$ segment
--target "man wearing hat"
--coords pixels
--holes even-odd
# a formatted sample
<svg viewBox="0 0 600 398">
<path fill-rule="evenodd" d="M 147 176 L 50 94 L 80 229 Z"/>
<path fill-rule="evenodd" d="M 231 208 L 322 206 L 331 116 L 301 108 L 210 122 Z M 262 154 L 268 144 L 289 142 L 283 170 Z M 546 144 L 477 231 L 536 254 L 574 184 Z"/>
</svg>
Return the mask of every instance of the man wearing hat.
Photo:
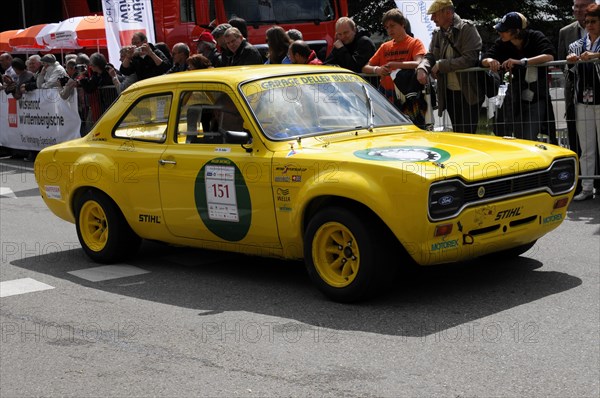
<svg viewBox="0 0 600 398">
<path fill-rule="evenodd" d="M 227 48 L 224 35 L 227 30 L 232 27 L 229 23 L 224 23 L 218 25 L 211 33 L 217 45 L 217 49 L 220 53 L 219 62 L 215 64 L 214 62 L 213 65 L 214 67 L 224 66 L 228 63 L 228 59 L 234 54 Z"/>
<path fill-rule="evenodd" d="M 474 73 L 455 73 L 459 70 L 477 66 L 482 45 L 482 40 L 475 26 L 471 21 L 463 20 L 455 13 L 454 6 L 451 0 L 434 0 L 427 12 L 437 27 L 433 33 L 429 51 L 417 69 L 417 79 L 422 84 L 427 84 L 429 75 L 437 80 L 438 115 L 442 116 L 444 110 L 448 111 L 454 132 L 475 133 L 478 125 L 480 104 L 483 98 L 483 93 L 479 93 Z"/>
<path fill-rule="evenodd" d="M 46 54 L 41 58 L 42 68 L 37 78 L 37 88 L 61 88 L 60 79 L 68 76 L 65 70 L 56 59 L 53 54 Z"/>
<path fill-rule="evenodd" d="M 197 44 L 197 53 L 209 59 L 213 66 L 220 66 L 221 60 L 221 53 L 217 50 L 216 45 L 216 41 L 211 33 L 205 30 L 198 38 L 199 39 L 194 40 Z"/>
</svg>

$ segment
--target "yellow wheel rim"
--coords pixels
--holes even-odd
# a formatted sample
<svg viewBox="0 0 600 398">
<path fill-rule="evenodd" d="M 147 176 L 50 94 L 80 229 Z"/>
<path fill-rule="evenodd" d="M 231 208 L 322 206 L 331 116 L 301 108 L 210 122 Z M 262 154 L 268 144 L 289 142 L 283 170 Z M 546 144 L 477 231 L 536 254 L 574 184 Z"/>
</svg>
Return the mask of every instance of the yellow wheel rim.
<svg viewBox="0 0 600 398">
<path fill-rule="evenodd" d="M 313 261 L 315 268 L 323 281 L 333 287 L 345 287 L 351 284 L 354 280 L 358 272 L 360 263 L 360 254 L 358 245 L 353 235 L 347 227 L 337 222 L 329 222 L 322 225 L 316 232 L 314 236 L 312 250 Z"/>
<path fill-rule="evenodd" d="M 79 219 L 79 224 L 81 236 L 87 247 L 93 251 L 98 252 L 105 248 L 108 238 L 108 224 L 106 215 L 102 207 L 96 201 L 87 201 L 81 209 Z"/>
</svg>

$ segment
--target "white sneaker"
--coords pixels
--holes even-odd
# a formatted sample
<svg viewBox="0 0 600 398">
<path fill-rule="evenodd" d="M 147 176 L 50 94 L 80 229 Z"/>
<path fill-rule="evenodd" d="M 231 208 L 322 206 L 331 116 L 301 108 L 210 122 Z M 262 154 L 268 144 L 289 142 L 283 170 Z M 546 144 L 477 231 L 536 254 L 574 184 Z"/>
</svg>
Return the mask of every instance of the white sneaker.
<svg viewBox="0 0 600 398">
<path fill-rule="evenodd" d="M 574 196 L 573 200 L 576 201 L 581 201 L 593 198 L 593 191 L 581 191 L 578 195 Z"/>
</svg>

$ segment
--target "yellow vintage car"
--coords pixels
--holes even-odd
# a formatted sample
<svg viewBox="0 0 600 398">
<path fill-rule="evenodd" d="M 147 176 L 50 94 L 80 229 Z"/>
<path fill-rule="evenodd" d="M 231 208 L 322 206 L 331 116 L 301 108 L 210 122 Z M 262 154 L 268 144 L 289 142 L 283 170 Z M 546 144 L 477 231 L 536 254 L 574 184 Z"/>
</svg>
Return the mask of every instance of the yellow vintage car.
<svg viewBox="0 0 600 398">
<path fill-rule="evenodd" d="M 34 170 L 43 200 L 57 216 L 75 224 L 83 251 L 98 263 L 115 263 L 136 252 L 143 238 L 178 245 L 289 259 L 304 259 L 309 274 L 317 287 L 332 300 L 348 302 L 369 298 L 389 284 L 398 268 L 410 263 L 425 265 L 456 262 L 494 253 L 514 257 L 528 250 L 538 239 L 561 224 L 571 200 L 577 177 L 577 157 L 569 150 L 544 143 L 501 137 L 422 131 L 415 126 L 359 75 L 334 67 L 275 65 L 229 68 L 184 72 L 141 81 L 123 92 L 86 137 L 43 149 L 37 158 Z"/>
</svg>

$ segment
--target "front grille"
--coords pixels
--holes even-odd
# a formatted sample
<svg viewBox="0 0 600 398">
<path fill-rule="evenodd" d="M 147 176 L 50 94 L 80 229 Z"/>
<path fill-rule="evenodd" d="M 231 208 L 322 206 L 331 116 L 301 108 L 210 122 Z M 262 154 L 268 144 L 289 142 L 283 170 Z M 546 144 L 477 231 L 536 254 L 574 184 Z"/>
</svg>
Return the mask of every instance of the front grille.
<svg viewBox="0 0 600 398">
<path fill-rule="evenodd" d="M 429 216 L 434 221 L 455 217 L 466 207 L 502 199 L 519 196 L 536 192 L 546 191 L 552 195 L 558 195 L 566 193 L 572 190 L 575 184 L 576 172 L 576 158 L 565 158 L 554 161 L 550 167 L 544 170 L 518 174 L 512 176 L 480 181 L 473 183 L 466 183 L 458 179 L 454 179 L 437 182 L 431 185 L 430 190 Z M 463 191 L 462 204 L 457 203 L 448 211 L 442 211 L 436 203 L 431 200 L 432 194 L 447 186 L 452 186 L 455 191 Z M 457 184 L 463 187 L 457 190 Z"/>
<path fill-rule="evenodd" d="M 485 198 L 490 198 L 517 193 L 526 192 L 550 186 L 550 169 L 540 174 L 515 176 L 505 180 L 488 182 L 480 182 L 475 185 L 467 186 L 465 188 L 465 201 L 475 201 L 480 199 L 478 196 L 478 190 L 482 185 L 485 189 Z"/>
</svg>

